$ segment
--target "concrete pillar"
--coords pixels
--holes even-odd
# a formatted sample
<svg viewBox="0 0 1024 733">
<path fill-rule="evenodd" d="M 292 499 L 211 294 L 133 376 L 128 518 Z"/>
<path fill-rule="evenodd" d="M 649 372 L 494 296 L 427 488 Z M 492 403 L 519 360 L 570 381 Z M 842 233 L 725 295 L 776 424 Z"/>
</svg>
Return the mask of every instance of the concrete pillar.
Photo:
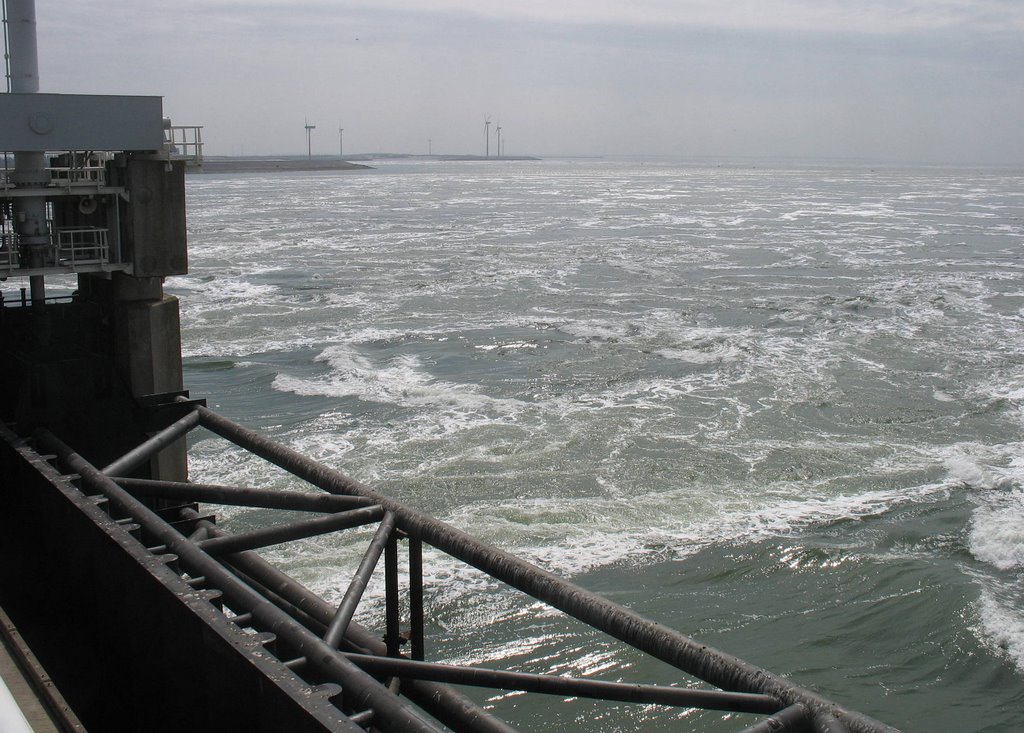
<svg viewBox="0 0 1024 733">
<path fill-rule="evenodd" d="M 121 373 L 126 376 L 133 398 L 183 390 L 179 305 L 177 297 L 163 295 L 161 278 L 134 278 L 115 275 L 115 297 L 116 347 Z M 151 477 L 166 480 L 187 480 L 186 441 L 181 440 L 159 454 L 151 464 Z"/>
</svg>

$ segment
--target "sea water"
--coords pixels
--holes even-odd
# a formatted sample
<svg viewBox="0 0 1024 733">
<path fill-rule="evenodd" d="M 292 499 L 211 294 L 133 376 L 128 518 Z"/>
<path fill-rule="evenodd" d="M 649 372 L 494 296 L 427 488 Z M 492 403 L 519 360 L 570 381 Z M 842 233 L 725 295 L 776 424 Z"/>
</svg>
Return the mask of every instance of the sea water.
<svg viewBox="0 0 1024 733">
<path fill-rule="evenodd" d="M 663 161 L 555 160 L 535 162 L 388 163 L 368 172 L 204 175 L 188 178 L 190 274 L 167 282 L 181 299 L 186 385 L 219 411 L 411 505 L 659 621 L 907 731 L 1024 731 L 1024 175 L 1020 171 L 811 165 L 712 165 Z M 602 679 L 685 685 L 692 681 L 435 552 L 426 555 L 428 659 Z M 508 693 L 469 692 L 522 730 L 737 731 L 753 718 Z M 365 547 L 366 531 L 296 542 L 264 553 L 329 600 L 338 601 Z M 197 434 L 190 454 L 193 480 L 244 485 L 294 486 L 286 475 L 206 434 Z M 269 521 L 263 509 L 220 511 L 223 526 L 240 530 Z M 381 582 L 375 582 L 356 620 L 380 627 Z"/>
</svg>

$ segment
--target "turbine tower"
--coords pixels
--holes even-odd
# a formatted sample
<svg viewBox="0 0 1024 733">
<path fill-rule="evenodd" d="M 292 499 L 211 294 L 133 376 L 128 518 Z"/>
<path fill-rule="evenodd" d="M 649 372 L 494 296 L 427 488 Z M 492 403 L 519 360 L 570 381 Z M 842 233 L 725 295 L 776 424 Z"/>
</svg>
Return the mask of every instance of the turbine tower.
<svg viewBox="0 0 1024 733">
<path fill-rule="evenodd" d="M 496 156 L 500 158 L 502 157 L 501 146 L 501 134 L 502 128 L 499 121 L 496 127 Z"/>
<path fill-rule="evenodd" d="M 339 158 L 343 159 L 343 128 L 339 126 Z"/>
<path fill-rule="evenodd" d="M 305 121 L 305 127 L 307 139 L 307 148 L 308 158 L 311 159 L 311 131 L 317 126 L 309 124 L 308 117 Z"/>
<path fill-rule="evenodd" d="M 490 117 L 486 115 L 484 124 L 485 130 L 485 157 L 489 157 L 489 130 L 491 123 Z"/>
</svg>

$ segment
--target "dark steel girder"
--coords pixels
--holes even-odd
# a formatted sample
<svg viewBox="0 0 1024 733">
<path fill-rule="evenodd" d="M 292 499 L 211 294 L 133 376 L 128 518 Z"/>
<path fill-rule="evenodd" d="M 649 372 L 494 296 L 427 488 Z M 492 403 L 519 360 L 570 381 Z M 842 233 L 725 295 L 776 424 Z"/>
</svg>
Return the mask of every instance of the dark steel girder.
<svg viewBox="0 0 1024 733">
<path fill-rule="evenodd" d="M 381 555 L 384 551 L 385 545 L 391 538 L 395 528 L 395 516 L 388 511 L 384 516 L 340 604 L 336 614 L 323 637 L 325 642 L 333 648 L 337 648 L 344 636 Z"/>
<path fill-rule="evenodd" d="M 658 624 L 507 553 L 487 545 L 457 529 L 381 495 L 369 487 L 198 405 L 193 411 L 104 469 L 107 474 L 130 471 L 197 426 L 202 426 L 327 492 L 332 497 L 376 506 L 300 522 L 295 522 L 232 536 L 217 532 L 188 545 L 213 563 L 210 552 L 240 557 L 249 549 L 334 530 L 349 521 L 345 515 L 376 514 L 364 524 L 387 515 L 339 608 L 333 615 L 324 638 L 315 641 L 333 650 L 342 639 L 370 575 L 385 547 L 388 606 L 388 654 L 397 656 L 396 588 L 394 581 L 396 556 L 394 527 L 410 540 L 410 592 L 420 605 L 411 609 L 413 657 L 422 660 L 422 541 L 632 646 L 720 688 L 721 692 L 684 690 L 445 666 L 404 659 L 359 658 L 362 666 L 407 679 L 440 680 L 497 687 L 520 684 L 529 690 L 627 700 L 644 695 L 677 699 L 680 693 L 703 695 L 728 705 L 762 705 L 756 712 L 775 714 L 752 730 L 799 730 L 806 726 L 817 733 L 893 733 L 895 729 L 839 705 L 771 673 Z M 246 495 L 248 505 L 311 511 L 339 511 L 341 501 L 331 505 L 301 492 L 272 492 L 256 489 L 117 479 L 140 494 L 208 502 L 241 503 Z M 150 525 L 123 507 L 130 496 L 99 471 L 68 460 L 69 466 L 157 537 Z M 324 674 L 345 676 L 336 669 L 342 659 L 335 653 L 331 661 L 305 657 Z M 245 612 L 262 624 L 267 613 L 259 603 Z M 222 589 L 228 599 L 233 592 L 249 602 L 256 601 L 237 587 Z M 248 587 L 222 566 L 226 582 Z M 384 703 L 383 716 L 389 716 L 395 696 Z M 39 438 L 56 446 L 60 442 L 43 432 Z M 168 541 L 166 548 L 178 553 L 178 541 Z M 415 675 L 410 671 L 415 664 L 423 665 Z M 497 684 L 464 681 L 489 679 Z M 385 730 L 389 724 L 377 719 L 377 725 Z M 604 685 L 608 694 L 595 692 Z M 82 460 L 63 446 L 72 458 Z M 118 497 L 111 487 L 125 494 Z"/>
<path fill-rule="evenodd" d="M 336 495 L 288 490 L 273 490 L 199 483 L 130 478 L 111 476 L 114 481 L 135 496 L 140 497 L 170 499 L 224 505 L 254 507 L 296 511 L 319 512 L 335 512 L 375 504 L 372 500 L 361 497 Z"/>
<path fill-rule="evenodd" d="M 198 425 L 200 415 L 195 412 L 190 412 L 119 458 L 102 469 L 103 474 L 115 475 L 128 473 L 140 466 L 157 454 L 174 443 Z"/>
<path fill-rule="evenodd" d="M 350 654 L 346 657 L 365 670 L 380 674 L 387 674 L 403 678 L 422 679 L 448 683 L 508 690 L 517 690 L 572 697 L 582 697 L 627 702 L 760 714 L 775 713 L 780 710 L 780 702 L 774 697 L 758 694 L 702 690 L 604 681 L 496 670 L 477 667 L 448 665 L 398 658 Z"/>
<path fill-rule="evenodd" d="M 167 547 L 192 574 L 205 576 L 210 585 L 219 590 L 232 608 L 245 609 L 261 627 L 278 635 L 301 653 L 326 679 L 340 684 L 354 707 L 361 709 L 372 708 L 375 712 L 375 726 L 382 730 L 397 733 L 440 733 L 442 729 L 409 704 L 382 686 L 374 679 L 243 582 L 215 559 L 171 527 L 158 516 L 48 431 L 40 428 L 35 434 L 36 440 L 48 451 L 52 452 L 90 487 L 102 493 L 121 511 L 130 516 Z"/>
<path fill-rule="evenodd" d="M 361 526 L 379 521 L 384 515 L 384 510 L 378 506 L 371 506 L 349 511 L 336 513 L 301 521 L 276 525 L 238 534 L 202 540 L 195 544 L 211 555 L 218 555 L 259 548 Z"/>
<path fill-rule="evenodd" d="M 201 426 L 328 492 L 368 497 L 395 514 L 399 529 L 468 564 L 646 653 L 723 690 L 764 694 L 777 698 L 788 706 L 801 704 L 811 711 L 816 733 L 828 733 L 833 722 L 855 733 L 896 733 L 896 729 L 867 716 L 839 705 L 786 679 L 661 625 L 508 553 L 489 546 L 464 532 L 380 494 L 363 484 L 223 417 L 205 407 L 197 406 Z"/>
<path fill-rule="evenodd" d="M 306 626 L 315 631 L 318 624 L 322 634 L 336 614 L 336 610 L 319 596 L 254 552 L 239 552 L 222 559 L 252 585 L 260 587 L 265 595 Z M 457 691 L 447 686 L 426 680 L 405 680 L 402 691 L 418 705 L 442 721 L 456 733 L 515 733 L 515 729 L 486 711 Z M 381 656 L 387 654 L 387 645 L 376 635 L 352 621 L 349 625 L 344 641 L 347 648 Z M 183 509 L 183 514 L 197 521 L 197 525 L 209 532 L 210 536 L 224 535 L 223 530 L 206 520 L 202 520 L 193 510 Z"/>
</svg>

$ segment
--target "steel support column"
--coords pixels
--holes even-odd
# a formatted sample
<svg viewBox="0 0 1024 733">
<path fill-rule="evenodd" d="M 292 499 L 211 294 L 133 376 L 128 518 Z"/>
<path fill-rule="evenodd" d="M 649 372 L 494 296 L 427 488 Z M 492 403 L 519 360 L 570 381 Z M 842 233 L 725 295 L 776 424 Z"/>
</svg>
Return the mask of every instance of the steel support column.
<svg viewBox="0 0 1024 733">
<path fill-rule="evenodd" d="M 409 538 L 408 542 L 410 597 L 410 615 L 411 657 L 416 660 L 425 660 L 424 614 L 423 571 L 423 555 L 422 542 L 415 538 Z"/>
<path fill-rule="evenodd" d="M 392 533 L 387 543 L 385 553 L 385 584 L 386 606 L 386 624 L 385 639 L 388 656 L 398 657 L 400 649 L 400 626 L 399 605 L 398 558 L 397 535 Z"/>
</svg>

